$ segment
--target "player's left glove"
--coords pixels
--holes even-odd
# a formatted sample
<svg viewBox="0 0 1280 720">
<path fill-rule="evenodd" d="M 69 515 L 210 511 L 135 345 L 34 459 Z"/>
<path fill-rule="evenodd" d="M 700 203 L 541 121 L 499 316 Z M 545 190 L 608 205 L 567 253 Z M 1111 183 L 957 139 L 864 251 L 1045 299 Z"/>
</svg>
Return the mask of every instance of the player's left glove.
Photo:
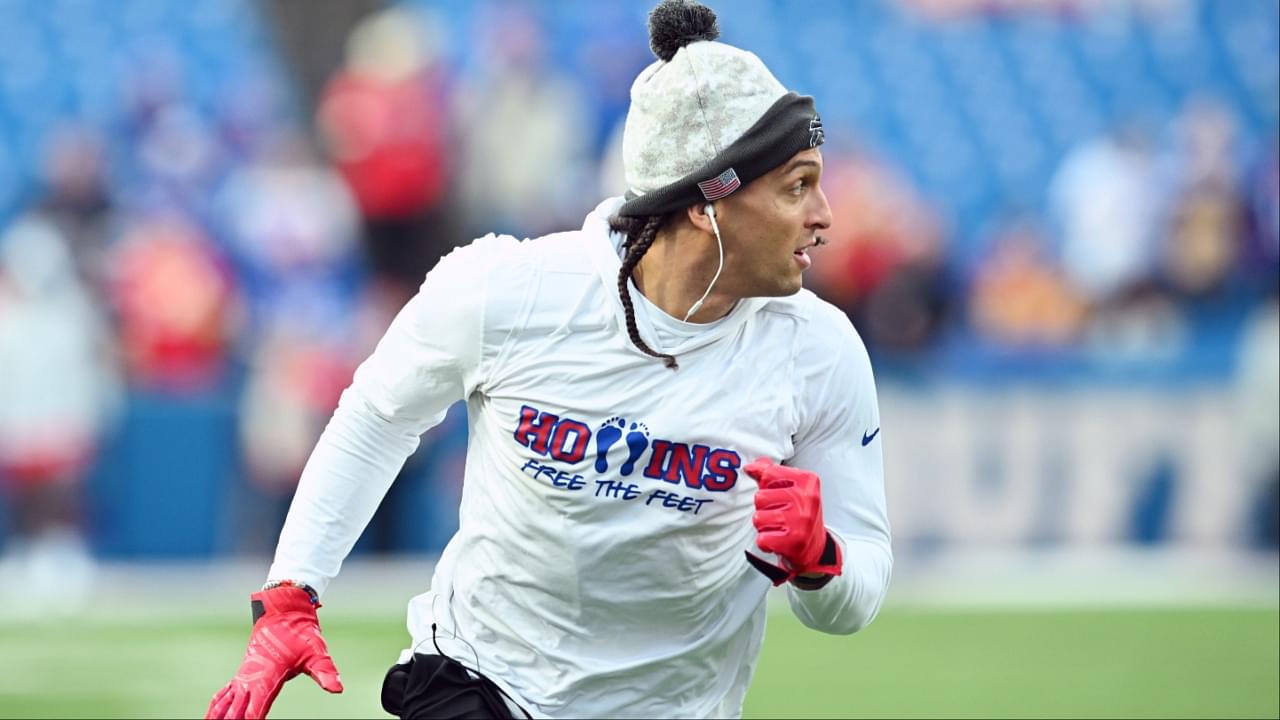
<svg viewBox="0 0 1280 720">
<path fill-rule="evenodd" d="M 750 552 L 746 553 L 748 561 L 777 585 L 790 581 L 805 589 L 815 589 L 841 573 L 843 560 L 840 546 L 826 529 L 823 519 L 820 480 L 816 473 L 775 464 L 771 459 L 761 458 L 745 466 L 744 471 L 758 482 L 753 522 L 758 534 L 757 545 L 762 550 L 780 556 L 782 567 L 775 566 Z M 823 575 L 821 579 L 799 577 L 803 575 Z"/>
</svg>

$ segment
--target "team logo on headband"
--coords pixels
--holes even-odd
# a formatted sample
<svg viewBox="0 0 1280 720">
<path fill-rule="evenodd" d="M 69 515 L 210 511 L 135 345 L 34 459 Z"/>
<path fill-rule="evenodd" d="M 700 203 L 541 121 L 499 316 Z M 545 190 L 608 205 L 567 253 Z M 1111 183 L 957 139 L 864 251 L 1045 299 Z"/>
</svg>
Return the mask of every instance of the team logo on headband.
<svg viewBox="0 0 1280 720">
<path fill-rule="evenodd" d="M 707 201 L 714 201 L 727 196 L 740 187 L 741 183 L 734 169 L 730 168 L 718 176 L 709 180 L 698 182 L 698 186 Z"/>
<path fill-rule="evenodd" d="M 810 138 L 809 139 L 809 147 L 812 148 L 816 147 L 825 141 L 825 134 L 820 116 L 815 114 L 809 125 Z"/>
</svg>

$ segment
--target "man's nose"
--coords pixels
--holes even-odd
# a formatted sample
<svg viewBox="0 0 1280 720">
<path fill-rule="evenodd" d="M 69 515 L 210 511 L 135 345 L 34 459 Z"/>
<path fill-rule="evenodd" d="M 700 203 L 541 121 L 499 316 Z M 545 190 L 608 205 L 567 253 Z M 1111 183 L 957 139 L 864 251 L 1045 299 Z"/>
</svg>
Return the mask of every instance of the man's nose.
<svg viewBox="0 0 1280 720">
<path fill-rule="evenodd" d="M 814 205 L 811 210 L 806 227 L 822 230 L 830 228 L 833 220 L 829 203 L 825 194 L 819 185 L 813 195 Z"/>
</svg>

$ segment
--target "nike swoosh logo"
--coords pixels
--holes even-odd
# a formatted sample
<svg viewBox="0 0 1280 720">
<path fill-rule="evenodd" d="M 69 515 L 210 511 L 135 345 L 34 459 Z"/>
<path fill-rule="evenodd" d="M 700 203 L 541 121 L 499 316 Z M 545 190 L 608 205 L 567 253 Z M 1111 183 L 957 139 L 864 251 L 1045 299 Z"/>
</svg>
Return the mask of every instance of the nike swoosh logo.
<svg viewBox="0 0 1280 720">
<path fill-rule="evenodd" d="M 865 433 L 862 438 L 862 446 L 866 446 L 870 444 L 879 433 L 881 428 L 877 428 L 869 434 Z"/>
</svg>

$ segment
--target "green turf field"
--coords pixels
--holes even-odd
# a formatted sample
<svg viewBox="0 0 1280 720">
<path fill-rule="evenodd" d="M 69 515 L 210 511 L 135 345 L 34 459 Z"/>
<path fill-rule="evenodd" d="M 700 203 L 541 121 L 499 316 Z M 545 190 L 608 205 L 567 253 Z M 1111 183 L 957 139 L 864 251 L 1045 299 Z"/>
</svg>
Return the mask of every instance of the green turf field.
<svg viewBox="0 0 1280 720">
<path fill-rule="evenodd" d="M 1280 708 L 1280 620 L 1273 610 L 1033 611 L 886 611 L 870 629 L 851 637 L 828 637 L 807 630 L 785 612 L 771 616 L 765 648 L 745 710 L 749 717 L 1278 717 Z M 194 717 L 202 715 L 210 695 L 235 671 L 247 632 L 241 619 L 181 624 L 168 618 L 150 626 L 139 619 L 113 624 L 0 624 L 0 717 Z M 359 618 L 334 615 L 326 619 L 326 633 L 348 690 L 343 696 L 327 696 L 303 676 L 287 685 L 271 717 L 384 717 L 376 702 L 381 675 L 405 641 L 401 617 Z"/>
</svg>

